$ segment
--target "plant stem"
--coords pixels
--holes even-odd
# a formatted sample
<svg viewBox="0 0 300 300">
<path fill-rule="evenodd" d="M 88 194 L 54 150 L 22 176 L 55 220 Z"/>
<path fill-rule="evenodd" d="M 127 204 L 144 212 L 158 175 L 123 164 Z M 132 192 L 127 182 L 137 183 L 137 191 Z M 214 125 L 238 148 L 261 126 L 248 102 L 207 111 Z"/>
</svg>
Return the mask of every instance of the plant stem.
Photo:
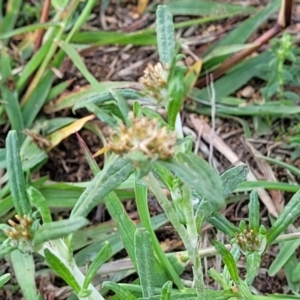
<svg viewBox="0 0 300 300">
<path fill-rule="evenodd" d="M 167 217 L 170 221 L 181 238 L 188 252 L 191 261 L 193 265 L 193 270 L 195 286 L 198 299 L 202 299 L 205 294 L 203 276 L 201 260 L 200 256 L 198 252 L 198 236 L 196 228 L 195 221 L 189 220 L 189 233 L 187 230 L 181 223 L 179 218 L 173 206 L 163 192 L 158 181 L 151 171 L 145 179 L 150 189 L 156 197 L 159 203 L 163 209 Z M 194 219 L 193 215 L 190 219 Z"/>
</svg>

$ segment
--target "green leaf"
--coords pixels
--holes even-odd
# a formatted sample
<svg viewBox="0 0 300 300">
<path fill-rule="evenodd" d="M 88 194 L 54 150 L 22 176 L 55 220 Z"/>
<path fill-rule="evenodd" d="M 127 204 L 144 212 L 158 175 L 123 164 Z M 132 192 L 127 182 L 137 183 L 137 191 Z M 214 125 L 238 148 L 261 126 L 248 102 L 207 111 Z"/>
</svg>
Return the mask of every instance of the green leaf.
<svg viewBox="0 0 300 300">
<path fill-rule="evenodd" d="M 225 97 L 233 93 L 240 88 L 253 77 L 261 73 L 260 69 L 253 67 L 262 63 L 269 60 L 272 55 L 268 52 L 264 52 L 256 57 L 247 59 L 240 63 L 230 72 L 221 78 L 214 82 L 214 88 L 216 92 L 216 103 L 218 103 Z M 210 94 L 210 87 L 205 87 L 207 88 L 199 89 L 195 88 L 190 92 L 189 97 L 196 102 L 203 103 L 210 106 L 211 105 Z M 221 110 L 219 110 L 227 113 L 230 115 L 232 111 L 236 112 L 244 109 L 241 107 L 231 107 L 231 106 Z M 209 115 L 212 113 L 209 109 Z M 217 112 L 218 110 L 216 106 Z M 234 114 L 237 115 L 237 113 Z"/>
<path fill-rule="evenodd" d="M 234 14 L 242 14 L 251 13 L 256 10 L 252 7 L 245 5 L 237 5 L 224 3 L 217 1 L 209 1 L 203 0 L 196 2 L 193 0 L 185 0 L 184 2 L 180 0 L 172 0 L 174 1 L 167 2 L 167 6 L 173 15 L 190 15 L 195 16 L 199 15 L 204 16 L 208 16 Z"/>
<path fill-rule="evenodd" d="M 17 249 L 10 253 L 11 264 L 12 264 L 14 270 L 15 276 L 20 287 L 24 298 L 27 299 L 35 299 L 37 295 L 37 291 L 35 281 L 35 265 L 34 260 L 32 255 L 26 252 L 22 252 Z"/>
<path fill-rule="evenodd" d="M 65 52 L 70 58 L 74 64 L 85 78 L 91 85 L 96 91 L 103 91 L 103 84 L 98 81 L 88 70 L 86 66 L 81 57 L 75 49 L 75 48 L 71 46 L 71 45 L 64 41 L 59 41 L 59 45 Z"/>
<path fill-rule="evenodd" d="M 0 277 L 0 288 L 2 288 L 11 278 L 11 274 L 9 273 L 7 273 L 1 276 Z"/>
<path fill-rule="evenodd" d="M 104 201 L 104 197 L 110 192 L 115 189 L 129 177 L 134 170 L 134 167 L 130 161 L 126 159 L 122 158 L 118 158 L 109 167 L 106 163 L 106 168 L 96 175 L 96 176 L 90 183 L 86 189 L 81 195 L 72 211 L 71 216 L 73 218 L 79 216 L 85 217 L 92 210 L 94 206 Z"/>
<path fill-rule="evenodd" d="M 43 78 L 40 81 L 31 94 L 27 102 L 23 105 L 22 110 L 25 125 L 25 128 L 30 128 L 47 99 L 52 83 L 54 75 L 53 75 L 52 71 L 50 72 L 45 74 Z"/>
<path fill-rule="evenodd" d="M 255 32 L 259 26 L 265 22 L 275 11 L 279 9 L 281 2 L 280 0 L 276 0 L 271 2 L 264 8 L 258 11 L 257 14 L 243 22 L 237 27 L 228 34 L 226 34 L 223 38 L 219 40 L 215 43 L 207 50 L 205 54 L 211 52 L 214 48 L 222 46 L 230 45 L 235 44 L 241 44 L 249 38 L 251 34 Z"/>
<path fill-rule="evenodd" d="M 129 122 L 128 118 L 130 109 L 126 101 L 122 96 L 121 94 L 120 94 L 116 91 L 111 89 L 110 92 L 114 99 L 116 100 L 118 108 L 119 108 L 121 113 L 123 117 L 123 119 L 127 125 L 131 125 L 127 122 Z"/>
<path fill-rule="evenodd" d="M 225 56 L 229 54 L 235 53 L 243 50 L 255 47 L 255 46 L 254 42 L 253 44 L 237 44 L 222 46 L 216 48 L 211 51 L 208 55 L 204 56 L 203 61 L 203 63 L 206 63 L 208 61 L 217 57 Z"/>
<path fill-rule="evenodd" d="M 35 234 L 33 241 L 36 245 L 42 244 L 43 243 L 47 241 L 53 240 L 64 237 L 68 235 L 77 231 L 88 224 L 89 222 L 85 218 L 81 217 L 78 217 L 70 219 L 62 220 L 44 224 L 39 228 Z"/>
<path fill-rule="evenodd" d="M 292 241 L 288 241 L 284 243 L 280 243 L 280 250 L 277 255 L 276 257 L 269 267 L 268 271 L 268 275 L 270 276 L 274 276 L 281 270 L 291 257 L 296 251 L 300 245 L 300 240 L 298 239 L 297 239 Z"/>
<path fill-rule="evenodd" d="M 158 49 L 160 60 L 163 66 L 170 65 L 172 61 L 175 54 L 175 49 L 174 30 L 173 17 L 166 5 L 159 5 L 156 12 L 156 29 Z"/>
<path fill-rule="evenodd" d="M 169 161 L 160 161 L 159 163 L 163 165 L 173 172 L 184 182 L 189 186 L 195 190 L 200 196 L 211 204 L 216 211 L 225 205 L 224 199 L 222 193 L 222 183 L 220 178 L 215 170 L 204 160 L 198 156 L 192 153 L 187 154 L 180 153 L 179 152 L 177 156 L 178 160 L 173 159 Z"/>
<path fill-rule="evenodd" d="M 294 282 L 293 279 L 293 274 L 295 267 L 298 263 L 297 257 L 295 252 L 289 259 L 284 266 L 284 270 L 286 279 L 289 287 L 293 293 L 297 294 L 299 291 L 299 280 L 298 282 Z"/>
<path fill-rule="evenodd" d="M 45 249 L 44 254 L 47 262 L 52 269 L 70 286 L 74 291 L 77 295 L 80 291 L 80 287 L 72 273 L 58 257 L 52 253 L 49 249 Z M 30 299 L 34 299 L 32 298 L 27 298 Z"/>
<path fill-rule="evenodd" d="M 98 270 L 102 265 L 104 263 L 111 257 L 112 250 L 110 245 L 109 242 L 105 242 L 102 247 L 101 249 L 98 253 L 94 258 L 88 269 L 87 274 L 86 272 L 85 279 L 83 284 L 83 288 L 86 289 L 87 289 L 89 285 L 92 281 Z"/>
<path fill-rule="evenodd" d="M 137 268 L 144 298 L 153 296 L 154 294 L 155 283 L 154 280 L 155 273 L 154 266 L 154 258 L 151 239 L 149 232 L 144 228 L 138 228 L 135 233 L 134 240 L 135 251 Z"/>
<path fill-rule="evenodd" d="M 18 94 L 14 86 L 14 80 L 12 76 L 11 64 L 12 64 L 11 58 L 7 52 L 6 48 L 2 47 L 1 55 L 0 60 L 1 65 L 0 66 L 1 80 L 0 84 L 1 98 L 3 101 L 3 106 L 8 117 L 11 129 L 18 130 L 20 131 L 24 129 L 24 125 L 23 118 L 20 107 L 19 103 Z"/>
<path fill-rule="evenodd" d="M 279 216 L 267 234 L 267 236 L 268 244 L 272 243 L 278 236 L 286 230 L 288 226 L 294 222 L 299 215 L 300 213 L 300 191 L 298 191 L 291 199 L 285 207 L 283 211 Z"/>
<path fill-rule="evenodd" d="M 10 126 L 11 126 L 11 129 L 21 131 L 25 128 L 23 120 L 23 118 L 19 104 L 18 94 L 16 90 L 11 90 L 6 86 L 4 84 L 0 84 L 1 97 L 3 100 L 3 106 L 8 117 Z"/>
<path fill-rule="evenodd" d="M 177 116 L 181 109 L 184 98 L 185 88 L 184 83 L 184 79 L 185 69 L 175 66 L 172 78 L 169 80 L 168 85 L 169 98 L 167 110 L 168 120 L 169 125 L 173 128 L 175 127 L 175 124 Z"/>
<path fill-rule="evenodd" d="M 6 33 L 4 32 L 9 32 L 14 28 L 15 24 L 17 21 L 22 2 L 21 0 L 11 0 L 11 1 L 7 3 L 7 9 L 5 17 L 1 21 L 1 29 L 0 27 L 1 32 Z M 7 44 L 8 39 L 4 40 L 3 39 L 3 44 Z"/>
<path fill-rule="evenodd" d="M 48 52 L 53 42 L 53 38 L 49 38 L 38 50 L 26 64 L 20 76 L 17 81 L 16 86 L 18 91 L 19 91 L 23 90 L 25 86 L 28 82 L 28 80 L 32 74 L 36 71 L 45 57 L 47 52 Z"/>
<path fill-rule="evenodd" d="M 235 233 L 239 233 L 240 231 L 238 227 L 237 227 L 233 224 L 225 217 L 218 212 L 215 212 L 214 214 L 207 219 L 207 222 L 211 224 L 216 228 L 226 234 L 232 238 L 235 237 Z"/>
<path fill-rule="evenodd" d="M 247 285 L 243 280 L 239 279 L 238 285 L 239 289 L 239 294 L 243 295 L 243 299 L 252 300 L 254 300 L 254 297 L 250 291 L 248 286 Z"/>
<path fill-rule="evenodd" d="M 27 190 L 27 194 L 30 200 L 31 204 L 37 208 L 41 215 L 42 219 L 44 223 L 48 223 L 52 222 L 51 212 L 50 212 L 47 201 L 46 200 L 40 192 L 35 188 L 31 186 Z"/>
<path fill-rule="evenodd" d="M 172 283 L 173 282 L 169 281 L 165 283 L 162 288 L 160 300 L 171 300 Z"/>
<path fill-rule="evenodd" d="M 246 256 L 246 272 L 245 283 L 249 286 L 251 286 L 254 280 L 254 279 L 257 275 L 258 274 L 261 262 L 261 257 L 259 253 L 257 252 L 253 252 Z"/>
<path fill-rule="evenodd" d="M 221 256 L 231 276 L 232 280 L 236 283 L 238 283 L 239 282 L 238 271 L 236 263 L 232 255 L 226 248 L 223 244 L 217 241 L 214 241 L 214 246 Z"/>
<path fill-rule="evenodd" d="M 4 33 L 0 34 L 0 40 L 6 39 L 14 36 L 17 35 L 23 34 L 32 31 L 36 31 L 34 30 L 40 29 L 52 27 L 60 27 L 62 24 L 58 22 L 50 22 L 46 23 L 39 23 L 25 26 L 12 30 L 8 31 Z"/>
<path fill-rule="evenodd" d="M 254 190 L 253 190 L 250 195 L 249 210 L 249 229 L 252 230 L 257 234 L 259 233 L 260 221 L 260 209 L 258 197 L 257 192 Z"/>
<path fill-rule="evenodd" d="M 298 263 L 294 269 L 292 274 L 292 278 L 293 282 L 295 282 L 299 283 L 300 281 L 300 263 Z"/>
<path fill-rule="evenodd" d="M 117 295 L 119 299 L 133 300 L 137 300 L 137 299 L 134 295 L 124 288 L 117 284 L 118 283 L 105 281 L 102 283 L 102 287 L 103 287 L 107 288 L 111 290 Z"/>
<path fill-rule="evenodd" d="M 12 196 L 13 203 L 15 208 L 17 212 L 20 216 L 28 215 L 31 210 L 31 207 L 27 197 L 26 191 L 25 180 L 24 178 L 19 150 L 18 139 L 17 132 L 13 130 L 8 133 L 6 140 L 6 146 L 7 152 L 6 150 L 7 169 L 9 180 L 9 184 Z"/>
<path fill-rule="evenodd" d="M 178 269 L 175 269 L 174 264 L 177 264 L 177 262 L 171 263 L 164 252 L 158 240 L 153 227 L 148 206 L 148 189 L 147 185 L 140 181 L 136 178 L 135 185 L 135 196 L 137 209 L 139 214 L 142 226 L 146 228 L 150 235 L 153 245 L 153 249 L 155 253 L 156 258 L 156 264 L 157 268 L 155 270 L 157 274 L 159 273 L 164 274 L 166 270 L 170 277 L 179 290 L 184 288 L 178 275 Z M 158 278 L 158 276 L 155 277 Z"/>
<path fill-rule="evenodd" d="M 111 192 L 106 196 L 105 201 L 106 207 L 108 211 L 111 216 L 115 221 L 119 232 L 124 244 L 126 250 L 136 269 L 136 259 L 134 243 L 134 236 L 136 228 L 135 224 L 133 222 L 126 213 L 122 204 L 114 192 Z"/>
<path fill-rule="evenodd" d="M 249 171 L 249 169 L 247 165 L 243 164 L 232 168 L 224 172 L 220 177 L 222 181 L 223 185 L 223 194 L 224 198 L 226 198 L 236 189 L 239 184 L 246 180 L 247 175 Z"/>
</svg>

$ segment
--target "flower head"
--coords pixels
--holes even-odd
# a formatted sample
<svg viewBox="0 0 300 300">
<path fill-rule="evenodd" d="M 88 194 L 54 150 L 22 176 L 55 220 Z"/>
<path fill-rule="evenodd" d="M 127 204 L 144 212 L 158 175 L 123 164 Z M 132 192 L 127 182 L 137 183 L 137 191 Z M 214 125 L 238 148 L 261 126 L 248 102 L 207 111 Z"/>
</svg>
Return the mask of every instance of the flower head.
<svg viewBox="0 0 300 300">
<path fill-rule="evenodd" d="M 144 86 L 145 92 L 150 95 L 152 99 L 160 104 L 166 104 L 168 100 L 168 90 L 167 86 L 168 76 L 168 69 L 163 67 L 161 63 L 159 63 L 154 66 L 152 64 L 148 64 L 146 69 L 144 71 L 144 75 L 142 79 L 141 80 Z"/>
<path fill-rule="evenodd" d="M 150 119 L 146 117 L 142 117 L 134 118 L 132 114 L 130 116 L 132 126 L 128 127 L 123 124 L 121 124 L 118 130 L 112 132 L 110 140 L 108 143 L 108 148 L 113 152 L 120 155 L 130 154 L 137 151 L 141 153 L 149 159 L 157 158 L 165 160 L 173 156 L 174 152 L 174 148 L 176 141 L 176 132 L 169 132 L 167 127 L 160 127 L 156 119 Z"/>
</svg>

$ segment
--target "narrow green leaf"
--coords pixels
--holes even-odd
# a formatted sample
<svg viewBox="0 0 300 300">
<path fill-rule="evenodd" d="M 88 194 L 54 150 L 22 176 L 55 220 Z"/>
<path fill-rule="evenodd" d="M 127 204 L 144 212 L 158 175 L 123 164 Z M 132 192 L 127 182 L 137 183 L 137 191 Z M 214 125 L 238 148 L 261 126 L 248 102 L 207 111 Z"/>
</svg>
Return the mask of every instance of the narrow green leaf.
<svg viewBox="0 0 300 300">
<path fill-rule="evenodd" d="M 12 76 L 12 69 L 11 71 L 12 60 L 5 47 L 2 47 L 0 61 L 0 66 L 1 80 L 0 85 L 1 97 L 3 101 L 3 106 L 8 117 L 10 123 L 11 129 L 20 131 L 24 129 L 24 125 L 23 118 L 20 107 L 19 103 L 18 94 L 14 86 L 14 80 Z"/>
<path fill-rule="evenodd" d="M 265 52 L 255 57 L 251 58 L 244 61 L 239 64 L 230 72 L 221 78 L 214 82 L 214 88 L 216 92 L 216 103 L 218 103 L 225 97 L 232 94 L 241 87 L 253 77 L 258 75 L 260 72 L 258 68 L 253 67 L 271 59 L 271 55 L 269 52 Z M 211 105 L 211 100 L 209 87 L 205 87 L 207 88 L 199 89 L 195 88 L 190 92 L 189 97 L 196 102 L 203 103 L 207 105 Z M 237 116 L 239 111 L 243 111 L 243 107 L 233 107 L 225 107 L 229 110 L 215 108 L 218 109 L 216 110 L 224 113 L 228 112 L 229 116 L 232 112 L 236 112 L 233 114 Z M 209 115 L 211 112 L 209 109 Z M 257 106 L 258 108 L 261 106 Z"/>
<path fill-rule="evenodd" d="M 106 168 L 96 175 L 96 176 L 90 183 L 86 189 L 81 195 L 72 211 L 71 216 L 73 218 L 79 216 L 85 217 L 96 205 L 104 201 L 104 197 L 110 192 L 115 189 L 129 177 L 134 170 L 134 166 L 129 160 L 122 158 L 118 158 L 109 167 L 106 163 Z"/>
<path fill-rule="evenodd" d="M 95 176 L 101 171 L 97 163 L 93 157 L 91 153 L 86 144 L 77 131 L 76 134 L 76 135 L 79 142 L 81 148 L 84 152 L 84 154 L 89 166 L 92 171 L 94 176 Z"/>
<path fill-rule="evenodd" d="M 22 252 L 17 249 L 10 253 L 11 263 L 13 267 L 16 279 L 21 289 L 24 299 L 35 299 L 37 295 L 37 291 L 35 281 L 35 265 L 34 260 L 32 255 L 26 252 Z"/>
<path fill-rule="evenodd" d="M 154 280 L 155 273 L 154 266 L 154 258 L 151 239 L 149 232 L 144 228 L 138 228 L 135 233 L 134 240 L 135 251 L 137 268 L 144 298 L 154 296 L 154 289 L 155 285 Z"/>
<path fill-rule="evenodd" d="M 249 169 L 247 165 L 243 164 L 232 168 L 224 172 L 220 177 L 222 181 L 223 185 L 223 194 L 224 198 L 226 198 L 236 189 L 239 184 L 246 180 L 246 177 L 249 171 Z"/>
<path fill-rule="evenodd" d="M 186 0 L 183 2 L 180 0 L 174 0 L 166 3 L 172 14 L 177 15 L 187 15 L 198 16 L 196 15 L 207 16 L 223 15 L 232 14 L 242 14 L 251 13 L 256 10 L 253 7 L 245 5 L 239 5 L 223 3 L 224 2 L 210 1 L 203 0 L 196 2 L 193 0 Z"/>
<path fill-rule="evenodd" d="M 158 48 L 159 55 L 161 63 L 165 66 L 168 64 L 170 65 L 175 54 L 175 49 L 174 30 L 173 17 L 166 5 L 159 5 L 156 12 L 156 29 Z"/>
<path fill-rule="evenodd" d="M 70 219 L 62 220 L 44 224 L 39 228 L 35 234 L 33 241 L 36 245 L 42 244 L 43 243 L 47 241 L 53 240 L 64 237 L 70 234 L 75 232 L 85 226 L 89 223 L 85 218 L 81 217 L 78 217 Z"/>
<path fill-rule="evenodd" d="M 254 297 L 250 291 L 248 286 L 247 285 L 243 280 L 239 279 L 238 285 L 239 289 L 239 295 L 240 293 L 243 297 L 243 299 L 252 300 L 254 300 Z"/>
<path fill-rule="evenodd" d="M 48 39 L 38 50 L 26 64 L 20 76 L 17 81 L 16 86 L 17 90 L 19 91 L 23 90 L 26 84 L 27 84 L 30 77 L 37 69 L 40 65 L 46 54 L 49 50 L 52 43 L 53 43 L 53 39 Z"/>
<path fill-rule="evenodd" d="M 53 73 L 49 71 L 50 72 L 46 73 L 39 83 L 35 88 L 31 94 L 28 100 L 24 105 L 22 108 L 24 123 L 25 128 L 30 128 L 32 125 L 38 114 L 45 103 L 52 85 L 52 82 L 54 77 Z"/>
<path fill-rule="evenodd" d="M 206 200 L 214 206 L 214 210 L 218 210 L 225 205 L 224 199 L 222 193 L 222 183 L 220 178 L 215 170 L 204 160 L 198 156 L 192 153 L 187 154 L 179 153 L 177 157 L 179 161 L 173 159 L 169 161 L 160 161 L 159 163 L 167 167 L 170 171 L 174 172 L 177 176 L 189 186 L 195 190 L 202 198 Z"/>
<path fill-rule="evenodd" d="M 80 287 L 72 273 L 58 257 L 52 253 L 49 249 L 45 249 L 44 253 L 45 255 L 46 260 L 50 267 L 74 290 L 74 292 L 78 294 L 80 290 Z M 30 299 L 34 299 L 32 298 L 27 298 Z"/>
<path fill-rule="evenodd" d="M 87 95 L 81 95 L 72 108 L 73 112 L 80 108 L 81 108 L 85 107 L 90 104 L 99 105 L 104 103 L 105 102 L 113 100 L 113 96 L 110 91 L 98 92 L 97 93 L 90 91 L 89 90 Z M 132 99 L 139 99 L 142 95 L 138 92 L 132 89 L 116 89 L 117 87 L 110 84 L 109 88 L 111 91 L 114 87 L 115 88 L 117 93 L 123 98 L 127 99 L 125 100 Z M 121 84 L 120 82 L 119 85 Z M 65 107 L 60 107 L 63 108 Z"/>
<path fill-rule="evenodd" d="M 288 226 L 294 222 L 299 215 L 300 213 L 300 191 L 298 191 L 291 199 L 285 207 L 283 211 L 279 216 L 267 234 L 268 245 L 269 244 L 270 244 L 282 233 L 286 230 Z"/>
<path fill-rule="evenodd" d="M 5 255 L 9 254 L 10 253 L 15 250 L 16 250 L 16 247 L 11 246 L 3 243 L 2 245 L 1 243 L 0 250 L 0 259 L 3 259 Z"/>
<path fill-rule="evenodd" d="M 97 116 L 97 118 L 109 126 L 113 128 L 115 128 L 117 124 L 117 119 L 108 111 L 103 107 L 99 107 L 93 104 L 88 104 L 84 107 L 86 107 L 86 109 Z"/>
<path fill-rule="evenodd" d="M 7 151 L 6 153 L 7 165 L 7 169 L 9 180 L 9 184 L 15 209 L 20 216 L 28 215 L 31 210 L 30 204 L 27 197 L 25 181 L 22 168 L 21 160 L 19 152 L 18 137 L 16 131 L 10 131 L 7 136 L 6 141 L 6 147 Z"/>
<path fill-rule="evenodd" d="M 299 284 L 300 280 L 299 280 L 295 282 L 293 277 L 294 273 L 295 267 L 298 263 L 298 260 L 296 256 L 296 253 L 294 253 L 289 259 L 284 266 L 284 270 L 287 282 L 289 287 L 293 293 L 297 294 L 299 291 Z"/>
<path fill-rule="evenodd" d="M 136 228 L 135 224 L 133 222 L 126 213 L 122 204 L 114 192 L 110 192 L 105 198 L 106 207 L 110 215 L 114 220 L 124 244 L 126 250 L 136 269 L 137 269 L 136 264 L 136 259 L 134 243 L 134 236 Z"/>
<path fill-rule="evenodd" d="M 38 29 L 53 27 L 57 26 L 57 27 L 61 26 L 61 23 L 57 22 L 49 22 L 47 23 L 40 23 L 24 26 L 13 30 L 7 31 L 4 33 L 0 34 L 0 40 L 6 39 L 14 36 L 17 35 L 23 34 L 28 32 L 37 30 Z"/>
<path fill-rule="evenodd" d="M 86 66 L 81 57 L 75 49 L 75 48 L 71 46 L 71 45 L 64 41 L 59 41 L 59 45 L 71 59 L 74 64 L 85 78 L 91 85 L 96 91 L 103 91 L 103 86 L 88 70 Z"/>
<path fill-rule="evenodd" d="M 246 256 L 246 270 L 245 283 L 249 286 L 251 286 L 253 282 L 259 271 L 260 266 L 261 262 L 261 257 L 259 253 L 257 252 L 253 252 Z"/>
<path fill-rule="evenodd" d="M 107 288 L 111 290 L 117 295 L 119 299 L 133 300 L 137 300 L 137 298 L 130 292 L 116 283 L 115 282 L 111 282 L 105 281 L 102 283 L 102 287 L 103 287 Z"/>
<path fill-rule="evenodd" d="M 259 26 L 265 22 L 275 11 L 279 9 L 281 2 L 280 0 L 276 0 L 271 2 L 267 6 L 260 10 L 257 14 L 243 22 L 239 26 L 212 45 L 206 52 L 205 55 L 210 52 L 217 47 L 235 44 L 241 44 L 249 38 L 251 34 L 255 32 Z"/>
<path fill-rule="evenodd" d="M 184 86 L 184 79 L 185 69 L 175 66 L 174 69 L 174 76 L 169 80 L 168 85 L 169 98 L 167 110 L 168 118 L 168 122 L 171 127 L 174 129 L 177 116 L 181 109 L 184 98 L 185 87 Z"/>
<path fill-rule="evenodd" d="M 4 32 L 9 32 L 14 28 L 15 24 L 17 21 L 22 2 L 21 0 L 11 0 L 7 6 L 7 9 L 6 14 L 1 23 L 1 29 L 0 27 L 1 32 L 6 33 Z M 3 44 L 7 45 L 8 39 L 4 39 L 6 40 L 3 40 Z"/>
<path fill-rule="evenodd" d="M 0 277 L 0 288 L 2 288 L 11 278 L 11 274 L 9 273 L 7 273 L 1 276 Z"/>
<path fill-rule="evenodd" d="M 249 226 L 250 230 L 252 230 L 257 234 L 259 233 L 260 221 L 260 207 L 257 192 L 254 190 L 253 190 L 250 195 L 249 210 Z"/>
<path fill-rule="evenodd" d="M 269 267 L 268 271 L 268 275 L 271 276 L 275 276 L 284 266 L 291 257 L 296 251 L 300 245 L 300 240 L 298 239 L 292 241 L 288 241 L 284 243 L 280 243 L 280 250 L 276 257 Z"/>
<path fill-rule="evenodd" d="M 163 285 L 161 293 L 160 300 L 171 300 L 172 283 L 173 282 L 169 281 L 167 282 Z"/>
<path fill-rule="evenodd" d="M 128 105 L 126 101 L 122 96 L 121 94 L 120 94 L 116 91 L 111 89 L 110 92 L 113 97 L 116 101 L 121 113 L 123 117 L 123 119 L 126 123 L 127 125 L 131 125 L 127 123 L 130 121 L 128 119 L 129 112 L 130 110 Z"/>
<path fill-rule="evenodd" d="M 48 223 L 52 222 L 51 212 L 50 212 L 47 201 L 44 197 L 40 192 L 40 191 L 35 188 L 31 186 L 27 190 L 27 194 L 32 205 L 36 207 L 40 213 L 43 221 L 44 223 Z"/>
<path fill-rule="evenodd" d="M 11 90 L 6 86 L 4 84 L 0 84 L 0 86 L 1 96 L 4 102 L 3 101 L 3 106 L 8 117 L 10 126 L 14 130 L 18 130 L 18 132 L 22 131 L 25 127 L 22 114 L 19 103 L 18 94 L 16 90 Z"/>
<path fill-rule="evenodd" d="M 92 281 L 98 270 L 111 256 L 112 250 L 109 242 L 105 242 L 102 247 L 101 249 L 95 257 L 89 267 L 87 272 L 85 276 L 85 279 L 83 284 L 83 288 L 86 289 L 87 289 L 89 285 Z"/>
<path fill-rule="evenodd" d="M 153 246 L 154 251 L 157 258 L 155 262 L 156 268 L 156 279 L 160 279 L 159 274 L 165 274 L 165 270 L 167 272 L 174 283 L 179 289 L 183 289 L 184 287 L 178 275 L 178 269 L 175 269 L 174 265 L 169 260 L 161 247 L 154 230 L 149 211 L 148 204 L 148 189 L 147 185 L 140 181 L 136 177 L 135 188 L 135 196 L 137 208 L 141 221 L 142 226 L 146 228 L 150 235 L 152 240 Z"/>
<path fill-rule="evenodd" d="M 232 279 L 235 283 L 237 283 L 239 282 L 238 271 L 236 263 L 232 255 L 226 248 L 223 244 L 217 241 L 214 241 L 214 246 L 221 256 L 226 266 L 227 267 Z"/>
<path fill-rule="evenodd" d="M 224 46 L 220 46 L 212 50 L 208 55 L 204 56 L 203 61 L 203 63 L 205 63 L 214 58 L 219 57 L 225 56 L 229 54 L 236 53 L 236 52 L 251 48 L 255 47 L 256 46 L 253 42 L 253 44 L 236 44 Z"/>
<path fill-rule="evenodd" d="M 230 237 L 232 238 L 235 237 L 235 233 L 239 233 L 240 232 L 239 228 L 234 225 L 225 217 L 218 212 L 214 212 L 213 215 L 208 218 L 207 222 L 211 224 L 216 228 L 226 234 Z"/>
</svg>

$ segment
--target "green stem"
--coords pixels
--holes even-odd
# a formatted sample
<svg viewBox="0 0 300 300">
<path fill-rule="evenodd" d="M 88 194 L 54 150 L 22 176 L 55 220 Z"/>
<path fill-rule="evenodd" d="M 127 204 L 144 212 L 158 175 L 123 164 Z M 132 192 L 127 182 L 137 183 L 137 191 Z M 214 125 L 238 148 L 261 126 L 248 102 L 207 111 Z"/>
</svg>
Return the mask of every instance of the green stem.
<svg viewBox="0 0 300 300">
<path fill-rule="evenodd" d="M 196 219 L 194 215 L 194 211 L 192 203 L 191 193 L 188 187 L 184 185 L 181 189 L 182 191 L 182 197 L 184 202 L 186 202 L 182 206 L 183 211 L 185 215 L 187 231 L 189 238 L 189 243 L 186 247 L 190 257 L 190 259 L 193 264 L 193 269 L 195 289 L 196 289 L 197 295 L 203 297 L 205 294 L 205 287 L 204 283 L 202 266 L 201 259 L 198 249 L 199 242 L 198 229 L 197 231 Z"/>
<path fill-rule="evenodd" d="M 185 288 L 173 266 L 168 259 L 162 249 L 157 238 L 152 226 L 148 207 L 147 198 L 147 187 L 143 183 L 135 181 L 135 191 L 137 208 L 141 221 L 142 225 L 147 229 L 151 237 L 152 242 L 154 250 L 160 262 L 169 275 L 172 279 L 175 284 L 180 290 L 184 290 Z"/>
<path fill-rule="evenodd" d="M 189 220 L 190 224 L 189 224 L 191 237 L 188 232 L 186 228 L 182 225 L 178 216 L 173 206 L 163 192 L 158 181 L 152 172 L 150 172 L 147 177 L 146 180 L 150 189 L 156 197 L 159 203 L 163 209 L 167 217 L 170 221 L 181 238 L 188 252 L 191 261 L 193 265 L 193 269 L 195 286 L 198 298 L 202 299 L 205 294 L 203 276 L 201 260 L 200 256 L 198 252 L 198 236 L 195 221 Z M 190 219 L 194 219 L 194 215 L 193 217 Z"/>
</svg>

